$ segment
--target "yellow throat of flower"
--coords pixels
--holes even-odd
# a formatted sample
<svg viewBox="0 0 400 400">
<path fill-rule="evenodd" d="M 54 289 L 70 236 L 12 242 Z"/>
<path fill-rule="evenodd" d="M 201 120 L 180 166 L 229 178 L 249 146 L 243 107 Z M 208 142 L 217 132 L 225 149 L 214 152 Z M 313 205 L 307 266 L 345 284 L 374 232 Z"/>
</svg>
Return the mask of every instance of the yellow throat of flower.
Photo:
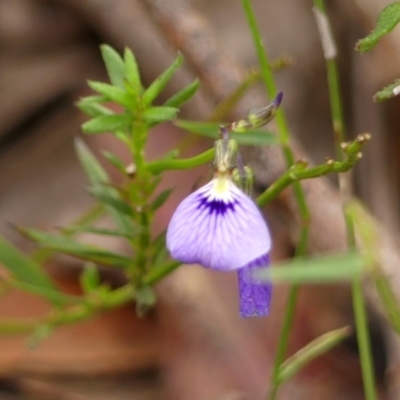
<svg viewBox="0 0 400 400">
<path fill-rule="evenodd" d="M 213 190 L 216 196 L 221 196 L 225 195 L 230 192 L 229 191 L 229 187 L 231 182 L 231 174 L 226 172 L 221 172 L 217 171 L 215 174 L 214 179 L 214 185 Z"/>
</svg>

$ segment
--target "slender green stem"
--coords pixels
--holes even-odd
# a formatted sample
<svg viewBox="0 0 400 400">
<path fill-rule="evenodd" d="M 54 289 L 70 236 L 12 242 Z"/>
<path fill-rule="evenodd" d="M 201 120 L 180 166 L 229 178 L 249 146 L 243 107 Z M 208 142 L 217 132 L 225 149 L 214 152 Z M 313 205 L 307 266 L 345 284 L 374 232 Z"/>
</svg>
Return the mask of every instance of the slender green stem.
<svg viewBox="0 0 400 400">
<path fill-rule="evenodd" d="M 331 109 L 331 113 L 336 149 L 338 159 L 340 160 L 342 156 L 342 151 L 340 145 L 345 139 L 344 121 L 342 107 L 338 70 L 334 53 L 325 55 L 327 71 L 327 76 Z M 323 18 L 327 18 L 325 7 L 324 0 L 314 0 L 314 7 L 322 14 Z M 328 24 L 326 32 L 321 32 L 321 36 L 332 35 Z"/>
<path fill-rule="evenodd" d="M 377 400 L 377 396 L 375 386 L 375 375 L 372 356 L 370 334 L 366 313 L 366 309 L 362 286 L 360 279 L 354 279 L 352 286 L 352 292 L 353 306 L 357 339 L 360 357 L 364 391 L 366 400 Z M 355 234 L 353 217 L 344 209 L 345 220 L 346 226 L 349 250 L 354 250 L 356 246 Z"/>
<path fill-rule="evenodd" d="M 366 400 L 376 400 L 377 398 L 375 387 L 375 376 L 373 366 L 368 324 L 367 322 L 365 304 L 360 279 L 355 279 L 352 288 L 353 305 L 355 318 L 356 331 L 358 343 L 365 396 Z M 328 83 L 330 96 L 332 120 L 333 126 L 335 143 L 337 151 L 337 157 L 340 161 L 344 155 L 341 143 L 346 139 L 343 116 L 337 65 L 335 52 L 329 51 L 325 48 L 324 51 L 326 62 Z M 351 185 L 350 176 L 348 175 L 342 175 L 339 181 L 342 198 L 347 235 L 348 249 L 351 251 L 356 248 L 353 216 L 348 212 L 346 208 L 350 201 L 350 191 Z M 324 0 L 314 0 L 317 21 L 322 18 L 326 23 L 319 26 L 321 38 L 327 40 L 334 44 L 327 17 L 324 4 Z"/>
<path fill-rule="evenodd" d="M 189 158 L 175 160 L 177 159 L 155 161 L 147 164 L 147 170 L 154 174 L 157 174 L 163 171 L 170 170 L 180 170 L 198 167 L 199 166 L 212 161 L 214 157 L 215 152 L 214 147 L 196 156 Z"/>
<path fill-rule="evenodd" d="M 370 344 L 371 343 L 366 314 L 365 304 L 363 294 L 362 285 L 359 279 L 355 279 L 352 286 L 353 294 L 353 304 L 358 345 L 359 349 L 362 367 L 363 382 L 365 395 L 366 400 L 376 400 L 377 398 L 375 386 L 375 376 L 371 351 Z"/>
<path fill-rule="evenodd" d="M 271 382 L 269 390 L 267 397 L 268 400 L 272 400 L 276 398 L 277 392 L 279 388 L 279 376 L 280 368 L 283 363 L 285 359 L 286 352 L 287 346 L 289 339 L 291 328 L 298 296 L 299 285 L 292 285 L 289 290 L 284 318 L 277 349 L 274 361 Z"/>
<path fill-rule="evenodd" d="M 360 151 L 368 139 L 364 139 L 366 135 L 359 135 L 354 142 L 350 143 L 347 148 L 345 154 L 347 158 L 342 161 L 338 161 L 330 160 L 323 164 L 308 168 L 304 163 L 300 162 L 295 164 L 271 184 L 272 185 L 257 197 L 257 202 L 260 207 L 264 206 L 279 195 L 281 192 L 291 184 L 298 181 L 320 177 L 328 174 L 332 172 L 339 172 L 343 173 L 349 171 L 356 164 L 359 159 L 359 155 Z"/>
<path fill-rule="evenodd" d="M 128 191 L 132 206 L 136 208 L 136 221 L 141 228 L 138 235 L 134 238 L 132 242 L 135 255 L 134 261 L 129 271 L 131 281 L 135 284 L 139 282 L 142 276 L 148 271 L 149 265 L 148 249 L 151 242 L 151 227 L 153 215 L 148 203 L 151 192 L 151 174 L 147 168 L 144 153 L 144 148 L 147 140 L 148 132 L 148 126 L 144 121 L 139 118 L 132 124 L 132 146 L 131 151 L 136 169 L 135 178 L 130 184 Z M 143 99 L 139 105 L 139 110 L 144 111 Z"/>
<path fill-rule="evenodd" d="M 327 60 L 327 70 L 329 91 L 332 117 L 333 127 L 335 138 L 336 153 L 339 160 L 341 159 L 343 153 L 340 144 L 345 141 L 344 123 L 341 101 L 340 102 L 341 97 L 339 87 L 338 69 L 335 60 Z"/>
<path fill-rule="evenodd" d="M 243 7 L 246 15 L 247 21 L 251 31 L 261 69 L 261 73 L 265 87 L 269 97 L 272 99 L 277 95 L 277 91 L 270 62 L 266 51 L 263 45 L 262 37 L 259 29 L 257 23 L 253 9 L 252 10 L 251 0 L 242 0 Z M 283 152 L 287 166 L 288 167 L 294 164 L 295 159 L 289 145 L 289 131 L 285 116 L 281 107 L 279 108 L 276 115 L 276 119 L 278 131 L 278 136 Z M 303 221 L 309 220 L 309 213 L 304 193 L 300 184 L 295 182 L 293 186 L 296 200 L 298 204 L 301 217 Z"/>
<path fill-rule="evenodd" d="M 250 0 L 242 0 L 244 10 L 252 35 L 261 69 L 261 73 L 268 95 L 272 99 L 277 95 L 277 91 L 268 55 L 264 48 L 262 38 Z M 278 349 L 273 370 L 271 386 L 273 388 L 269 397 L 270 400 L 275 399 L 279 383 L 276 378 L 278 374 L 280 366 L 284 358 L 288 342 L 290 329 L 292 324 L 294 311 L 297 300 L 297 288 L 291 288 L 289 297 L 287 303 L 283 329 L 279 340 Z M 305 243 L 299 243 L 297 247 L 297 256 L 304 256 L 308 234 L 309 216 L 309 212 L 302 186 L 299 182 L 293 182 L 294 195 L 299 208 L 301 220 L 301 236 L 305 238 Z M 289 130 L 283 110 L 279 107 L 276 117 L 278 132 L 278 136 L 286 163 L 289 169 L 294 163 L 295 159 L 289 145 Z"/>
<path fill-rule="evenodd" d="M 279 378 L 280 369 L 285 359 L 285 355 L 295 311 L 299 290 L 299 285 L 295 284 L 290 287 L 288 297 L 282 329 L 277 351 L 274 362 L 270 389 L 266 399 L 273 400 L 275 399 L 281 382 Z M 308 240 L 309 230 L 307 226 L 303 226 L 297 247 L 295 256 L 300 257 L 304 255 L 306 251 Z"/>
</svg>

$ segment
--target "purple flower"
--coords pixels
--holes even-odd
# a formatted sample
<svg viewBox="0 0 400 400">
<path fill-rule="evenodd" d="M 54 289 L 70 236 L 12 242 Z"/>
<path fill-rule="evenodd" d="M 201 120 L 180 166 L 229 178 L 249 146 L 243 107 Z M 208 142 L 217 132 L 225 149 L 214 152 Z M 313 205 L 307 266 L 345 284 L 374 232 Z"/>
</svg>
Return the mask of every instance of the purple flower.
<svg viewBox="0 0 400 400">
<path fill-rule="evenodd" d="M 172 257 L 184 263 L 193 264 L 198 263 L 207 268 L 225 271 L 238 270 L 240 301 L 240 314 L 244 317 L 268 315 L 271 297 L 271 285 L 252 281 L 251 273 L 254 269 L 267 266 L 269 262 L 269 254 L 271 247 L 271 239 L 269 231 L 260 211 L 252 199 L 234 184 L 229 173 L 216 173 L 215 178 L 210 182 L 185 198 L 177 208 L 169 224 L 166 237 L 167 247 Z"/>
</svg>

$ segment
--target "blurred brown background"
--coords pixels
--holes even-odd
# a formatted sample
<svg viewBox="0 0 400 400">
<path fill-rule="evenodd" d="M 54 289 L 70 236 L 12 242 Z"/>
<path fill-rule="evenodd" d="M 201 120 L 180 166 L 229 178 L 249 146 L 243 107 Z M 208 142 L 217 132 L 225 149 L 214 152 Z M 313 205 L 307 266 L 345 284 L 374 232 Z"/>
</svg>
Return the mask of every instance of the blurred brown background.
<svg viewBox="0 0 400 400">
<path fill-rule="evenodd" d="M 80 135 L 80 125 L 86 118 L 72 105 L 78 98 L 89 93 L 84 79 L 106 80 L 98 45 L 108 43 L 120 50 L 129 45 L 138 59 L 143 80 L 146 85 L 169 65 L 176 53 L 173 42 L 185 53 L 186 39 L 175 31 L 197 32 L 198 48 L 167 88 L 166 97 L 189 82 L 199 73 L 203 81 L 202 89 L 179 116 L 188 119 L 205 119 L 218 102 L 232 90 L 243 75 L 244 68 L 255 68 L 257 60 L 239 0 L 0 0 L 0 233 L 29 252 L 32 248 L 8 227 L 7 222 L 48 229 L 69 223 L 91 205 L 91 200 L 85 189 L 87 182 L 74 154 L 73 137 Z M 0 338 L 0 399 L 195 399 L 262 399 L 265 395 L 281 322 L 287 288 L 281 286 L 275 289 L 272 316 L 261 320 L 240 320 L 237 314 L 235 276 L 211 273 L 195 267 L 182 267 L 159 286 L 159 304 L 149 318 L 137 320 L 133 305 L 87 322 L 61 329 L 35 350 L 28 350 L 24 338 Z M 399 99 L 394 99 L 382 104 L 372 103 L 373 93 L 400 76 L 400 27 L 387 37 L 372 53 L 360 56 L 353 50 L 355 42 L 371 30 L 378 12 L 390 1 L 376 0 L 326 1 L 339 49 L 339 64 L 348 136 L 368 131 L 374 136 L 355 172 L 355 189 L 396 242 L 399 229 Z M 325 66 L 313 16 L 311 0 L 254 1 L 253 5 L 271 57 L 289 56 L 293 65 L 277 74 L 278 87 L 285 93 L 283 107 L 288 117 L 292 135 L 300 140 L 308 159 L 319 162 L 334 154 Z M 281 390 L 279 399 L 363 399 L 355 338 L 351 340 L 314 362 Z M 345 285 L 330 287 L 309 287 L 302 289 L 290 346 L 291 353 L 325 331 L 353 323 L 349 290 Z M 382 398 L 396 399 L 397 364 L 387 359 L 392 343 L 387 340 L 387 329 L 372 306 L 370 315 L 377 376 Z M 296 218 L 278 199 L 266 211 L 276 242 L 273 256 L 276 261 L 292 254 Z M 46 305 L 26 294 L 13 293 L 0 301 L 0 316 L 29 316 L 45 312 Z M 190 172 L 169 173 L 162 186 L 177 186 L 173 196 L 157 222 L 156 230 L 166 226 L 174 206 L 197 181 Z M 170 124 L 156 128 L 149 141 L 148 157 L 155 157 L 172 147 L 184 135 Z M 340 227 L 330 224 L 331 216 L 321 211 L 328 224 L 315 228 L 323 244 L 311 241 L 310 253 L 342 248 Z M 58 257 L 48 268 L 63 287 L 76 292 L 80 264 Z M 125 155 L 119 145 L 105 135 L 87 139 L 96 153 L 104 147 Z M 245 100 L 238 112 L 267 102 L 260 84 Z M 265 174 L 257 184 L 262 189 L 277 173 L 273 158 L 267 158 Z M 327 207 L 341 205 L 337 197 L 318 197 L 317 201 Z M 201 56 L 209 54 L 215 43 L 220 57 L 201 60 Z M 257 151 L 246 155 L 257 165 Z M 112 274 L 108 277 L 117 285 L 121 278 Z M 207 169 L 199 169 L 198 175 L 207 176 Z M 202 143 L 197 151 L 210 144 Z"/>
</svg>

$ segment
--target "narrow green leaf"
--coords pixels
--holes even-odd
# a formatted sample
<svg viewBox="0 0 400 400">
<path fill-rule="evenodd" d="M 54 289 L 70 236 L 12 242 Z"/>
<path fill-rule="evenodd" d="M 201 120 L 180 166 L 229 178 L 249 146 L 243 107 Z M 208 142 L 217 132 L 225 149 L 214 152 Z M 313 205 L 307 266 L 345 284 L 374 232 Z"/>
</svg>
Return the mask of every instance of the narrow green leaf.
<svg viewBox="0 0 400 400">
<path fill-rule="evenodd" d="M 62 232 L 69 234 L 74 233 L 87 233 L 99 235 L 109 236 L 122 237 L 130 239 L 138 233 L 139 228 L 135 228 L 132 232 L 124 232 L 119 230 L 115 230 L 85 225 L 77 225 L 75 226 L 70 226 L 63 228 L 61 228 Z"/>
<path fill-rule="evenodd" d="M 102 149 L 102 153 L 105 158 L 118 170 L 125 175 L 126 173 L 126 167 L 120 158 L 118 157 L 113 153 L 103 150 Z"/>
<path fill-rule="evenodd" d="M 88 84 L 92 89 L 106 97 L 109 100 L 119 104 L 130 110 L 134 107 L 135 103 L 135 99 L 132 94 L 128 92 L 124 89 L 104 83 L 100 82 L 92 81 L 88 81 Z"/>
<path fill-rule="evenodd" d="M 142 279 L 142 283 L 146 285 L 153 285 L 158 282 L 166 276 L 167 276 L 175 270 L 180 266 L 183 265 L 178 261 L 174 260 L 155 268 L 152 268 Z"/>
<path fill-rule="evenodd" d="M 129 131 L 129 130 L 124 129 L 126 130 L 118 130 L 114 131 L 114 136 L 119 140 L 124 143 L 127 147 L 129 147 L 131 143 L 131 139 Z"/>
<path fill-rule="evenodd" d="M 91 184 L 94 189 L 102 192 L 106 195 L 110 197 L 120 198 L 114 189 L 113 189 L 103 184 L 110 182 L 108 175 L 83 141 L 77 138 L 75 141 L 75 145 L 78 157 L 88 177 Z M 124 215 L 122 215 L 111 206 L 107 205 L 106 208 L 109 213 L 121 231 L 128 232 L 133 231 L 133 224 L 131 220 Z"/>
<path fill-rule="evenodd" d="M 104 103 L 108 101 L 107 97 L 102 95 L 91 95 L 83 97 L 78 101 L 78 103 L 82 102 L 87 103 Z"/>
<path fill-rule="evenodd" d="M 8 270 L 9 270 L 16 279 L 27 284 L 37 287 L 38 289 L 45 289 L 53 291 L 57 291 L 57 290 L 49 276 L 42 270 L 40 265 L 37 264 L 32 260 L 21 252 L 6 240 L 0 236 L 0 263 Z"/>
<path fill-rule="evenodd" d="M 164 103 L 164 106 L 174 107 L 177 108 L 192 98 L 197 91 L 199 87 L 199 80 L 197 79 L 180 91 L 174 95 Z"/>
<path fill-rule="evenodd" d="M 132 89 L 133 94 L 139 95 L 142 91 L 142 86 L 141 82 L 139 69 L 134 55 L 129 48 L 125 48 L 124 56 L 127 82 Z"/>
<path fill-rule="evenodd" d="M 125 71 L 125 67 L 124 62 L 118 52 L 109 45 L 101 45 L 100 47 L 102 55 L 107 71 L 110 81 L 112 84 L 121 88 L 124 88 Z"/>
<path fill-rule="evenodd" d="M 400 79 L 396 79 L 395 82 L 387 86 L 381 90 L 376 93 L 373 98 L 375 102 L 381 102 L 396 96 L 400 93 Z"/>
<path fill-rule="evenodd" d="M 12 280 L 12 286 L 19 289 L 45 298 L 53 303 L 57 305 L 78 304 L 82 302 L 84 298 L 77 296 L 66 294 L 56 289 L 50 289 L 34 285 L 18 280 Z"/>
<path fill-rule="evenodd" d="M 375 286 L 376 284 L 377 291 L 387 314 L 388 319 L 393 329 L 400 335 L 400 307 L 396 298 L 394 294 L 391 286 L 386 277 L 379 271 L 378 274 L 373 275 Z"/>
<path fill-rule="evenodd" d="M 101 115 L 94 118 L 86 122 L 82 126 L 82 130 L 86 133 L 90 134 L 97 133 L 111 132 L 127 128 L 132 122 L 132 117 L 126 114 L 115 114 L 111 115 Z"/>
<path fill-rule="evenodd" d="M 101 264 L 126 268 L 130 267 L 132 263 L 130 258 L 123 255 L 114 253 L 95 246 L 77 242 L 70 238 L 54 235 L 32 229 L 18 228 L 20 232 L 32 240 L 38 243 L 41 247 L 53 250 L 61 253 L 70 255 L 80 259 L 86 260 Z"/>
<path fill-rule="evenodd" d="M 356 45 L 356 50 L 362 53 L 367 52 L 374 48 L 378 43 L 381 38 L 393 30 L 400 21 L 400 2 L 395 2 L 390 4 L 383 9 L 378 16 L 377 23 L 375 28 L 368 36 L 363 39 L 359 40 Z"/>
<path fill-rule="evenodd" d="M 293 261 L 282 264 L 278 267 L 260 269 L 255 275 L 255 279 L 264 282 L 289 282 L 293 284 L 310 283 L 323 283 L 350 280 L 361 276 L 364 268 L 364 259 L 359 253 L 350 253 L 342 255 L 336 255 L 313 258 L 295 259 Z"/>
<path fill-rule="evenodd" d="M 160 193 L 151 204 L 150 208 L 154 211 L 158 209 L 164 205 L 164 204 L 168 199 L 173 190 L 173 188 L 168 188 Z"/>
<path fill-rule="evenodd" d="M 35 349 L 37 347 L 45 340 L 51 335 L 52 335 L 54 331 L 54 327 L 50 326 L 51 325 L 44 323 L 46 324 L 41 324 L 34 327 L 32 334 L 29 337 L 27 343 L 27 347 L 31 350 Z"/>
<path fill-rule="evenodd" d="M 316 358 L 325 353 L 337 345 L 349 336 L 351 332 L 351 327 L 345 327 L 334 330 L 322 335 L 308 344 L 297 352 L 283 363 L 280 368 L 278 378 L 278 383 L 281 384 L 291 378 L 306 365 Z"/>
<path fill-rule="evenodd" d="M 92 196 L 102 203 L 111 207 L 120 214 L 126 215 L 132 217 L 134 213 L 131 207 L 120 199 L 112 192 L 105 192 L 104 190 L 97 188 L 89 190 Z"/>
<path fill-rule="evenodd" d="M 163 72 L 146 90 L 143 95 L 143 100 L 146 105 L 150 105 L 159 95 L 168 83 L 172 77 L 175 72 L 183 62 L 183 56 L 179 53 L 177 57 L 170 67 Z"/>
<path fill-rule="evenodd" d="M 177 108 L 160 106 L 161 107 L 152 107 L 144 111 L 144 117 L 147 123 L 149 124 L 153 124 L 153 125 L 164 121 L 168 121 L 173 119 L 177 117 L 176 116 L 179 110 Z"/>
<path fill-rule="evenodd" d="M 101 282 L 99 271 L 96 265 L 92 263 L 87 263 L 80 277 L 80 283 L 84 293 L 90 293 L 97 289 L 100 286 Z"/>
<path fill-rule="evenodd" d="M 104 115 L 112 115 L 113 113 L 111 110 L 104 106 L 100 104 L 92 102 L 84 102 L 80 101 L 82 102 L 77 103 L 77 107 L 83 112 L 92 118 Z"/>
<path fill-rule="evenodd" d="M 251 129 L 244 133 L 231 132 L 230 135 L 231 138 L 237 140 L 238 143 L 244 145 L 275 145 L 279 143 L 276 135 L 270 132 L 264 130 L 256 129 Z M 174 124 L 179 127 L 199 135 L 209 137 L 213 139 L 219 139 L 219 128 L 220 124 L 214 123 L 195 122 L 191 121 L 181 120 L 175 120 Z"/>
<path fill-rule="evenodd" d="M 155 305 L 156 301 L 156 296 L 154 290 L 149 286 L 145 286 L 138 288 L 135 294 L 136 304 L 136 311 L 139 317 L 142 317 L 146 315 L 151 308 Z"/>
<path fill-rule="evenodd" d="M 166 231 L 165 229 L 162 233 L 157 236 L 152 245 L 152 268 L 156 268 L 163 264 L 169 255 L 167 250 L 166 247 Z"/>
<path fill-rule="evenodd" d="M 170 257 L 169 258 L 169 253 L 165 245 L 165 243 L 159 250 L 157 253 L 153 263 L 152 262 L 152 267 L 154 268 L 158 268 L 165 264 Z"/>
<path fill-rule="evenodd" d="M 109 115 L 114 113 L 111 110 L 104 106 L 99 103 L 105 103 L 108 99 L 104 96 L 97 95 L 95 96 L 87 96 L 81 99 L 77 102 L 75 104 L 80 110 L 91 117 L 95 117 L 101 115 Z"/>
</svg>

